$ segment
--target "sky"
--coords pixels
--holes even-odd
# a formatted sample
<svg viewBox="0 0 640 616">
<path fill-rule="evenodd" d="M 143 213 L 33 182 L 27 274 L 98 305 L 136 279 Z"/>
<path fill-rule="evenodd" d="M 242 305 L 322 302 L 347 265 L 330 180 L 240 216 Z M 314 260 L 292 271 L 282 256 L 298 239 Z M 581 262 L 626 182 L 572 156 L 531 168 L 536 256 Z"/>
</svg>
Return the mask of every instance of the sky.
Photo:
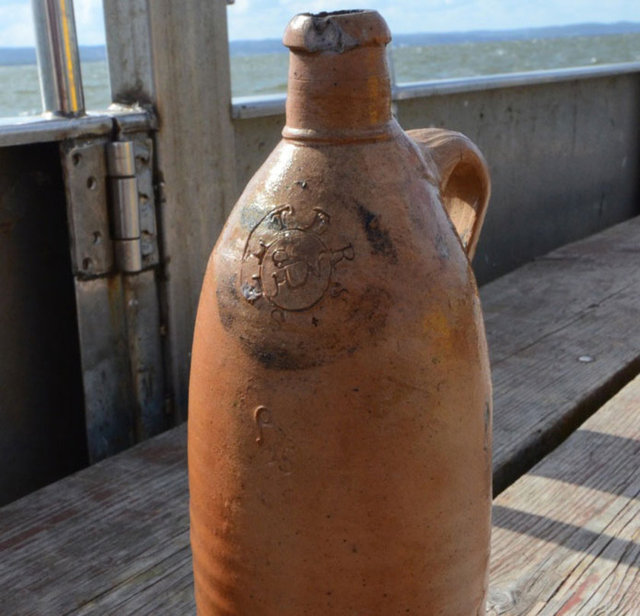
<svg viewBox="0 0 640 616">
<path fill-rule="evenodd" d="M 365 8 L 376 9 L 385 17 L 393 33 L 464 31 L 475 30 L 496 30 L 590 22 L 611 23 L 618 21 L 640 21 L 640 0 L 369 0 L 361 4 L 352 4 L 342 0 L 237 0 L 228 7 L 229 39 L 251 39 L 280 38 L 289 18 L 298 12 L 316 12 L 349 8 Z M 30 0 L 0 0 L 0 47 L 33 46 L 34 38 L 31 17 Z M 104 29 L 101 0 L 75 0 L 76 27 L 80 45 L 98 45 L 104 43 Z"/>
</svg>

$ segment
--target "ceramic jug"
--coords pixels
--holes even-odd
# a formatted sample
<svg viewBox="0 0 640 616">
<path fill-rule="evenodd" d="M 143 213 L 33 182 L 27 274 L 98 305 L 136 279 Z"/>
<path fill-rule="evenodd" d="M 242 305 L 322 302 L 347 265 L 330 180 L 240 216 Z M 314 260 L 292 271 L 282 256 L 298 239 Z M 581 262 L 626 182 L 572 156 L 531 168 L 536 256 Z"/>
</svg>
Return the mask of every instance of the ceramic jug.
<svg viewBox="0 0 640 616">
<path fill-rule="evenodd" d="M 478 296 L 470 264 L 489 194 L 489 178 L 481 153 L 465 136 L 443 130 L 403 132 L 390 113 L 390 85 L 384 50 L 391 37 L 383 18 L 372 10 L 294 16 L 283 37 L 291 52 L 286 121 L 282 140 L 247 186 L 231 214 L 208 263 L 198 311 L 192 357 L 188 435 L 191 527 L 196 599 L 199 615 L 252 616 L 428 616 L 476 616 L 484 613 L 490 533 L 491 479 L 491 401 L 489 365 Z"/>
</svg>

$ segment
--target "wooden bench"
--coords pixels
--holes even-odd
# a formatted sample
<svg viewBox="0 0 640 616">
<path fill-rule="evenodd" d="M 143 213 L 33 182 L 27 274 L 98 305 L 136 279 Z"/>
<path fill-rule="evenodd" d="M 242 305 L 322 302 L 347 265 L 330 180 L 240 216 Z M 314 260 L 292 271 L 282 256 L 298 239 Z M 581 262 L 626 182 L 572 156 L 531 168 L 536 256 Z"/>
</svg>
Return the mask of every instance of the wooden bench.
<svg viewBox="0 0 640 616">
<path fill-rule="evenodd" d="M 494 503 L 493 522 L 490 615 L 549 615 L 572 614 L 612 616 L 640 614 L 640 377 L 637 377 L 587 421 L 561 445 L 497 498 Z"/>
<path fill-rule="evenodd" d="M 496 501 L 490 605 L 495 614 L 552 614 L 558 600 L 567 614 L 587 600 L 591 615 L 600 595 L 591 593 L 595 577 L 609 570 L 614 578 L 637 566 L 638 539 L 618 515 L 632 497 L 615 474 L 618 465 L 628 468 L 639 432 L 631 426 L 640 406 L 637 380 L 616 397 L 616 393 L 640 372 L 640 217 L 582 241 L 561 248 L 483 287 L 481 291 L 492 361 L 494 388 L 494 483 L 497 493 L 512 484 Z M 186 431 L 183 425 L 0 509 L 0 614 L 194 614 L 188 527 L 188 493 L 186 473 Z M 609 471 L 581 450 L 586 446 L 596 456 L 602 446 L 612 461 Z M 550 455 L 552 450 L 611 398 L 590 422 Z M 612 592 L 621 592 L 620 605 L 631 596 L 621 582 Z M 622 568 L 610 568 L 608 555 L 616 553 Z M 616 410 L 620 405 L 629 407 L 624 415 Z M 563 565 L 566 556 L 576 566 Z"/>
</svg>

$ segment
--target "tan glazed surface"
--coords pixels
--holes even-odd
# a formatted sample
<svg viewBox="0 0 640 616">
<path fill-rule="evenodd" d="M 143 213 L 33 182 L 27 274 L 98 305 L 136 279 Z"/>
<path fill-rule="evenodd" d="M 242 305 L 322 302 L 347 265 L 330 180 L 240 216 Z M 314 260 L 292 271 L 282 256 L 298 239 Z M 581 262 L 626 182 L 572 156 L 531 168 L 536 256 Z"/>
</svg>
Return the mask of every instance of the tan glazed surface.
<svg viewBox="0 0 640 616">
<path fill-rule="evenodd" d="M 487 352 L 478 297 L 468 257 L 475 247 L 490 189 L 483 157 L 464 136 L 440 130 L 418 131 L 407 137 L 390 115 L 390 88 L 383 47 L 391 39 L 385 22 L 375 11 L 295 16 L 283 38 L 292 51 L 286 125 L 281 142 L 248 185 L 229 218 L 210 259 L 200 299 L 192 357 L 189 420 L 189 470 L 191 501 L 191 532 L 198 614 L 219 616 L 367 616 L 418 615 L 475 616 L 483 613 L 489 551 L 491 488 L 491 394 Z"/>
</svg>

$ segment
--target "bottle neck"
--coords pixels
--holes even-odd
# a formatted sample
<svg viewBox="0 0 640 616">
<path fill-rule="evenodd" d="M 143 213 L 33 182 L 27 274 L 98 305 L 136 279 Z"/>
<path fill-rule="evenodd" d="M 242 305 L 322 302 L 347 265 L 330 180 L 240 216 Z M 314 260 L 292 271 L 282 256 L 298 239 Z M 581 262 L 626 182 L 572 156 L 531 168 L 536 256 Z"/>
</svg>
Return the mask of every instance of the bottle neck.
<svg viewBox="0 0 640 616">
<path fill-rule="evenodd" d="M 328 51 L 312 53 L 291 50 L 286 111 L 286 125 L 283 131 L 284 138 L 305 141 L 321 141 L 341 142 L 384 139 L 390 137 L 392 120 L 391 109 L 391 89 L 384 45 L 367 45 L 339 52 Z"/>
</svg>

